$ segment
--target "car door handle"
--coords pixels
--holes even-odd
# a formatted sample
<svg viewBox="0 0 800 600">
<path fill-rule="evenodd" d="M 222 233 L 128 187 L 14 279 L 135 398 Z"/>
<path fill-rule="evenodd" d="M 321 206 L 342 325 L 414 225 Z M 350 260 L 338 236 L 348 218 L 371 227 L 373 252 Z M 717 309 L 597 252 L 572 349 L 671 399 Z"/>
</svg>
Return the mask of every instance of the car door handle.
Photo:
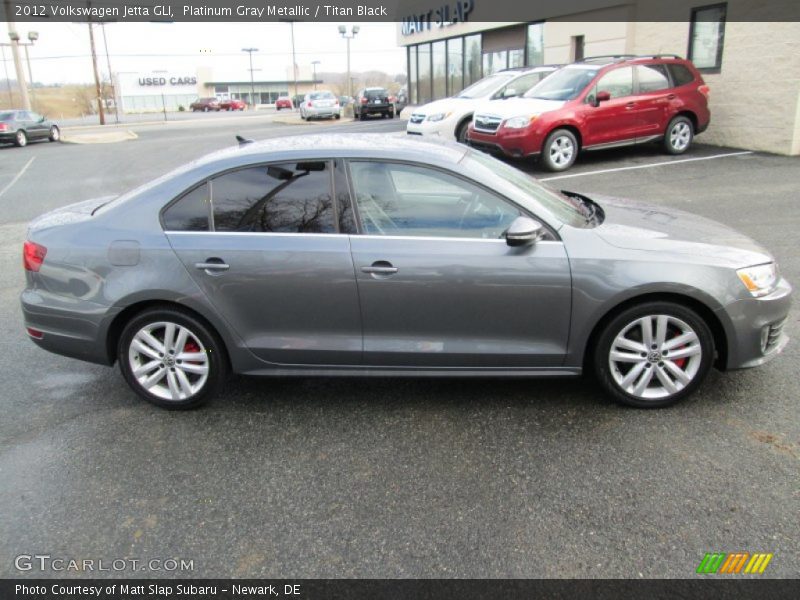
<svg viewBox="0 0 800 600">
<path fill-rule="evenodd" d="M 674 94 L 669 94 L 667 97 L 668 100 L 672 100 L 676 98 L 676 95 Z"/>
<path fill-rule="evenodd" d="M 629 110 L 634 108 L 636 104 L 634 103 L 636 102 L 628 102 L 626 105 L 626 109 Z"/>
<path fill-rule="evenodd" d="M 394 267 L 389 261 L 377 261 L 369 266 L 361 266 L 361 272 L 374 275 L 390 275 L 398 272 L 398 268 Z"/>
<path fill-rule="evenodd" d="M 208 258 L 205 262 L 201 262 L 195 263 L 195 268 L 206 271 L 206 272 L 213 271 L 225 271 L 229 269 L 229 265 L 225 263 L 222 259 L 216 258 Z"/>
</svg>

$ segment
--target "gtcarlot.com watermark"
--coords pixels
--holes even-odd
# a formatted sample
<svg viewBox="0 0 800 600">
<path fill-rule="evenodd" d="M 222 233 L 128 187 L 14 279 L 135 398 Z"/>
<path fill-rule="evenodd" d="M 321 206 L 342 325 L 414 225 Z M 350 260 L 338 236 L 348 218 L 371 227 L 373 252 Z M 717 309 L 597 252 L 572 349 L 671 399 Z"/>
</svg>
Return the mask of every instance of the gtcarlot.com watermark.
<svg viewBox="0 0 800 600">
<path fill-rule="evenodd" d="M 132 558 L 123 558 L 107 559 L 56 557 L 46 554 L 22 554 L 15 557 L 14 566 L 18 571 L 27 572 L 89 572 L 177 572 L 194 571 L 194 560 L 179 558 L 152 558 L 148 559 Z"/>
</svg>

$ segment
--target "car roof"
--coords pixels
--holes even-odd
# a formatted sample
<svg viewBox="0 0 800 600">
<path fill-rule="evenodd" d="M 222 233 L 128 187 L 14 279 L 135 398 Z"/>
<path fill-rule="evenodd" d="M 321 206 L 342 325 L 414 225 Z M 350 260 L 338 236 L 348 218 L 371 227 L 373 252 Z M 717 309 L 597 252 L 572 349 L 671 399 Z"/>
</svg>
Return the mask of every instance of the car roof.
<svg viewBox="0 0 800 600">
<path fill-rule="evenodd" d="M 337 133 L 288 136 L 247 143 L 215 152 L 198 159 L 192 166 L 200 166 L 234 162 L 244 165 L 255 161 L 294 160 L 299 158 L 316 159 L 343 157 L 364 158 L 388 158 L 421 162 L 436 160 L 441 163 L 457 164 L 468 150 L 464 145 L 432 138 L 421 138 L 411 137 L 404 134 L 391 135 L 372 133 Z"/>
<path fill-rule="evenodd" d="M 583 64 L 601 66 L 624 63 L 629 64 L 637 64 L 654 60 L 664 60 L 680 62 L 686 61 L 681 56 L 674 54 L 633 55 L 623 54 L 619 55 L 604 55 L 587 57 L 571 64 Z"/>
<path fill-rule="evenodd" d="M 520 74 L 524 74 L 545 71 L 552 71 L 564 66 L 560 64 L 550 64 L 546 65 L 542 65 L 521 67 L 515 67 L 501 70 L 497 73 Z"/>
</svg>

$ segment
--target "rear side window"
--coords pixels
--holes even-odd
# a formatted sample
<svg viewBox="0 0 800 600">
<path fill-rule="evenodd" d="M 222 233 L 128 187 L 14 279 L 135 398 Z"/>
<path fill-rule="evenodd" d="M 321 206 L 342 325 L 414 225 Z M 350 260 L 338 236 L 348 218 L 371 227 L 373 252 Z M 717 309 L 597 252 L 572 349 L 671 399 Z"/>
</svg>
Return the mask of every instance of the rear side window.
<svg viewBox="0 0 800 600">
<path fill-rule="evenodd" d="M 163 215 L 164 228 L 169 231 L 209 231 L 209 203 L 208 184 L 204 183 L 185 194 L 167 208 Z"/>
<path fill-rule="evenodd" d="M 694 80 L 694 77 L 692 73 L 686 66 L 679 64 L 669 64 L 667 66 L 671 74 L 676 87 L 688 84 Z"/>
<path fill-rule="evenodd" d="M 662 64 L 654 64 L 652 65 L 641 65 L 637 67 L 637 71 L 639 86 L 639 93 L 647 93 L 666 89 L 670 87 L 669 78 L 666 70 L 666 66 Z"/>
<path fill-rule="evenodd" d="M 214 230 L 220 231 L 304 233 L 336 233 L 331 183 L 330 165 L 323 161 L 265 165 L 239 170 L 216 177 L 211 182 L 211 189 L 214 220 Z"/>
</svg>

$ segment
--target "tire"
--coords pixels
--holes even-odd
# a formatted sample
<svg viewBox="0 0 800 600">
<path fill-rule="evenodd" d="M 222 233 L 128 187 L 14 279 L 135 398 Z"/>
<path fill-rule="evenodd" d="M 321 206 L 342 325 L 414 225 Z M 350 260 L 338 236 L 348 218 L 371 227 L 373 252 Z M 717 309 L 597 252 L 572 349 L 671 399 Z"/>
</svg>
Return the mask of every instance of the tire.
<svg viewBox="0 0 800 600">
<path fill-rule="evenodd" d="M 19 147 L 25 147 L 28 143 L 28 138 L 26 132 L 22 130 L 18 130 L 15 136 L 14 144 Z"/>
<path fill-rule="evenodd" d="M 159 407 L 178 410 L 196 408 L 208 402 L 221 388 L 227 376 L 228 370 L 222 342 L 215 332 L 191 314 L 178 308 L 156 307 L 138 314 L 125 326 L 120 337 L 117 353 L 121 372 L 129 386 L 141 397 Z M 172 337 L 173 343 L 186 333 L 182 352 L 165 352 L 163 342 L 171 325 L 173 333 Z M 199 360 L 188 361 L 177 357 L 188 354 Z M 148 377 L 152 380 L 150 386 L 145 387 Z M 137 367 L 144 370 L 136 374 Z"/>
<path fill-rule="evenodd" d="M 456 140 L 458 143 L 467 144 L 467 134 L 470 120 L 466 120 L 458 126 L 455 133 Z"/>
<path fill-rule="evenodd" d="M 548 135 L 542 147 L 541 156 L 541 160 L 544 167 L 549 171 L 555 172 L 564 171 L 570 168 L 574 163 L 577 157 L 578 151 L 578 143 L 574 134 L 570 131 L 566 129 L 556 129 Z"/>
<path fill-rule="evenodd" d="M 361 112 L 359 112 L 359 120 L 363 121 L 366 120 L 367 115 L 365 113 Z"/>
<path fill-rule="evenodd" d="M 57 126 L 53 125 L 50 130 L 49 136 L 48 138 L 50 142 L 56 142 L 60 141 L 60 130 Z"/>
<path fill-rule="evenodd" d="M 664 149 L 669 154 L 676 155 L 685 153 L 690 147 L 692 143 L 694 134 L 694 128 L 690 119 L 684 116 L 680 115 L 673 118 L 669 123 L 666 130 L 664 138 Z"/>
<path fill-rule="evenodd" d="M 341 114 L 337 114 L 333 117 L 337 120 L 341 119 Z"/>
<path fill-rule="evenodd" d="M 714 343 L 710 327 L 696 312 L 682 305 L 670 302 L 648 302 L 628 308 L 617 315 L 602 329 L 592 355 L 595 376 L 608 395 L 618 403 L 639 408 L 659 408 L 669 406 L 690 395 L 701 385 L 711 367 L 714 357 Z M 647 334 L 645 328 L 649 321 L 651 344 L 646 344 Z M 674 342 L 680 337 L 685 343 Z"/>
</svg>

